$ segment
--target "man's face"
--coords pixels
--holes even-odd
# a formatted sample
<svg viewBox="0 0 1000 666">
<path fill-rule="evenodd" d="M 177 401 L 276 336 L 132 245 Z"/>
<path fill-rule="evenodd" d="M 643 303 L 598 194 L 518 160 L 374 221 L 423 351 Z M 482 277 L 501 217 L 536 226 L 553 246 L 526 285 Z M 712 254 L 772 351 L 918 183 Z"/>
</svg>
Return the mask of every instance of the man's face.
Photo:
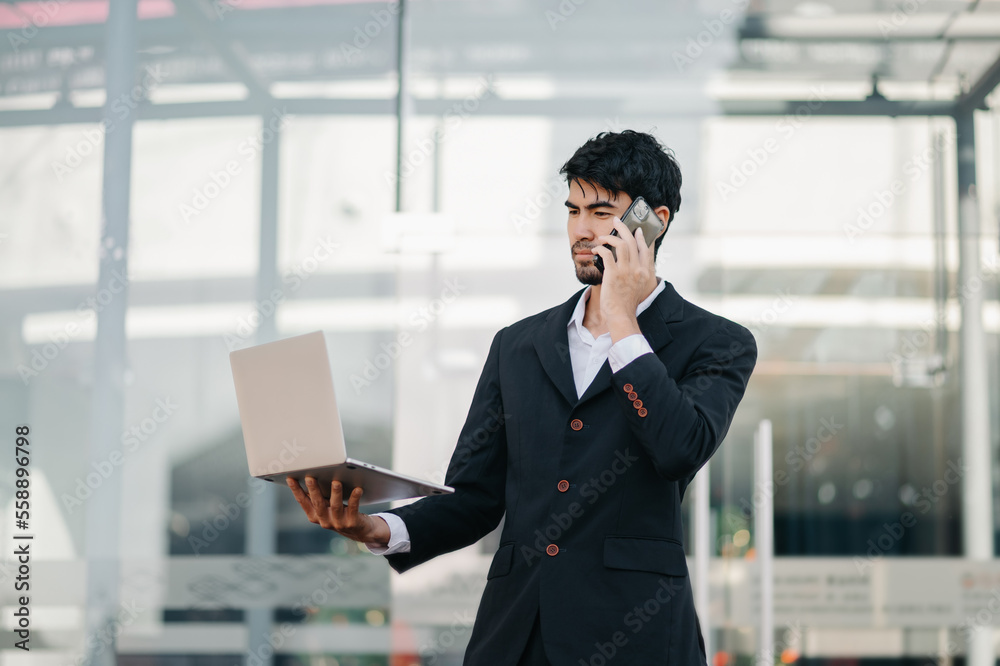
<svg viewBox="0 0 1000 666">
<path fill-rule="evenodd" d="M 632 198 L 624 192 L 618 192 L 616 199 L 612 197 L 612 192 L 595 185 L 574 180 L 570 183 L 569 194 L 566 203 L 568 211 L 568 224 L 567 229 L 577 277 L 581 283 L 589 285 L 601 285 L 603 275 L 594 265 L 594 255 L 588 250 L 599 244 L 596 240 L 599 236 L 610 234 L 614 227 L 613 220 L 615 216 L 621 217 L 632 202 Z"/>
</svg>

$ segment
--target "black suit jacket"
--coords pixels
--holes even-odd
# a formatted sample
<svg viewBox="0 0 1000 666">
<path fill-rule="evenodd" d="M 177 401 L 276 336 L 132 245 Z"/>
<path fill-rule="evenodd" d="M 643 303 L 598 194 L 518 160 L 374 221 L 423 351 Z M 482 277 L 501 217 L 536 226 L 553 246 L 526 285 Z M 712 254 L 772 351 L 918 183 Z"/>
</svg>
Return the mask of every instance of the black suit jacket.
<svg viewBox="0 0 1000 666">
<path fill-rule="evenodd" d="M 538 611 L 546 652 L 554 666 L 577 666 L 581 663 L 705 665 L 704 645 L 695 612 L 682 541 L 681 500 L 689 480 L 714 453 L 727 432 L 757 358 L 756 342 L 748 329 L 684 300 L 669 283 L 637 320 L 654 353 L 642 355 L 614 374 L 606 361 L 581 399 L 577 397 L 568 345 L 567 326 L 582 290 L 560 305 L 505 327 L 495 335 L 445 481 L 457 490 L 453 495 L 429 497 L 393 511 L 406 523 L 412 550 L 386 557 L 396 571 L 403 572 L 438 555 L 471 545 L 505 521 L 465 657 L 465 665 L 515 666 Z"/>
</svg>

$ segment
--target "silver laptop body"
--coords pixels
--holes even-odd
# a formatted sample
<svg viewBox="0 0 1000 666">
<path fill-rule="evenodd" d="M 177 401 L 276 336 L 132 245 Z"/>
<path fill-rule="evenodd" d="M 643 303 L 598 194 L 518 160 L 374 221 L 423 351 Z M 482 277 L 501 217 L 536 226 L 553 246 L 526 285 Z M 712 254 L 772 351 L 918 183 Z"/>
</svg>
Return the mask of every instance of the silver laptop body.
<svg viewBox="0 0 1000 666">
<path fill-rule="evenodd" d="M 364 488 L 361 504 L 373 504 L 414 497 L 455 492 L 453 488 L 424 481 L 348 457 L 340 415 L 335 397 L 324 333 L 317 331 L 232 352 L 230 359 L 249 470 L 253 477 L 284 484 L 286 475 L 298 479 L 304 488 L 306 475 L 316 478 L 324 495 L 329 496 L 332 479 L 341 480 L 345 502 L 355 486 Z"/>
</svg>

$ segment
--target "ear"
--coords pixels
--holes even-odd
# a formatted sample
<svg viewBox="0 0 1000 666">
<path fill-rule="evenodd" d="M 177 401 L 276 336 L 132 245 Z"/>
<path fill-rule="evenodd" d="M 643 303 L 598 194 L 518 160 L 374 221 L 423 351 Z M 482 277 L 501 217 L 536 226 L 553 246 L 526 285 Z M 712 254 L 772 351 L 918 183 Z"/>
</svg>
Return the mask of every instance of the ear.
<svg viewBox="0 0 1000 666">
<path fill-rule="evenodd" d="M 656 236 L 657 238 L 661 235 L 666 232 L 669 221 L 670 211 L 668 207 L 664 205 L 664 206 L 657 207 L 654 211 L 664 224 L 663 228 L 660 231 Z"/>
</svg>

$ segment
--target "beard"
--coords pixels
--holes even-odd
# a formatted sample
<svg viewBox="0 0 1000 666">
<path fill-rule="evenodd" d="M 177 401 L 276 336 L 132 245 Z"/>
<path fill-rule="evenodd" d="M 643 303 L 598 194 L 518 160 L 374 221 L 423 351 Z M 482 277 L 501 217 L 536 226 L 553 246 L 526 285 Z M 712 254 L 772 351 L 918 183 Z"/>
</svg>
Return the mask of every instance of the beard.
<svg viewBox="0 0 1000 666">
<path fill-rule="evenodd" d="M 599 285 L 602 283 L 603 273 L 597 269 L 594 263 L 594 259 L 583 261 L 578 260 L 575 256 L 575 252 L 583 251 L 589 248 L 581 247 L 573 248 L 573 259 L 576 271 L 576 276 L 579 282 L 586 285 Z"/>
</svg>

